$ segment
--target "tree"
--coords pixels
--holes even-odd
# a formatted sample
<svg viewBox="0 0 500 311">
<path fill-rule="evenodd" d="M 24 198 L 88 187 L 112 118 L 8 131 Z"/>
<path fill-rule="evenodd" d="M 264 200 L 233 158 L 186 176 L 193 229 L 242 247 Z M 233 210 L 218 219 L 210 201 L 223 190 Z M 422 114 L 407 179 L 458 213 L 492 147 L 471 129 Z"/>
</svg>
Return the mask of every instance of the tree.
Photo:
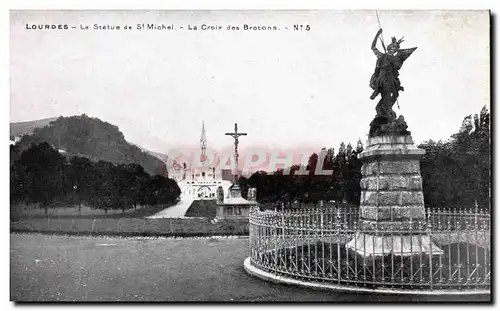
<svg viewBox="0 0 500 311">
<path fill-rule="evenodd" d="M 146 187 L 148 181 L 150 177 L 144 170 L 143 166 L 136 164 L 129 164 L 125 166 L 125 170 L 129 173 L 129 180 L 130 184 L 128 189 L 130 192 L 131 199 L 133 204 L 136 209 L 138 205 L 144 203 L 147 191 Z"/>
<path fill-rule="evenodd" d="M 88 159 L 89 158 L 75 156 L 70 159 L 70 164 L 67 168 L 67 174 L 71 189 L 74 191 L 79 208 L 79 213 L 81 210 L 81 203 L 89 201 L 89 200 L 92 195 L 92 188 L 96 172 L 95 171 L 93 162 Z"/>
<path fill-rule="evenodd" d="M 349 151 L 350 143 L 348 146 L 348 160 L 347 169 L 345 177 L 346 180 L 345 185 L 345 200 L 349 203 L 354 205 L 359 206 L 360 202 L 361 192 L 360 184 L 362 176 L 361 172 L 362 162 L 358 158 L 358 154 L 363 151 L 363 146 L 361 142 L 362 141 L 358 141 L 357 147 L 355 151 Z"/>
<path fill-rule="evenodd" d="M 309 171 L 309 175 L 314 175 L 315 173 L 316 168 L 318 161 L 319 156 L 318 155 L 317 153 L 312 153 L 314 154 L 311 154 L 308 161 L 307 170 Z"/>
<path fill-rule="evenodd" d="M 334 199 L 338 201 L 346 200 L 351 203 L 355 203 L 359 204 L 360 192 L 359 184 L 361 177 L 361 164 L 357 158 L 357 153 L 363 150 L 362 144 L 359 142 L 355 152 L 349 143 L 346 149 L 344 142 L 340 145 L 339 154 L 335 155 L 333 148 L 324 148 L 318 153 L 314 153 L 310 155 L 307 166 L 301 169 L 310 171 L 308 175 L 297 175 L 294 173 L 300 169 L 300 165 L 293 165 L 290 169 L 291 174 L 287 175 L 283 175 L 283 169 L 279 169 L 270 174 L 260 171 L 253 174 L 248 180 L 249 186 L 257 188 L 257 200 L 264 202 L 277 202 L 290 203 L 296 201 L 306 203 L 312 202 L 316 203 L 320 200 L 330 200 Z M 333 170 L 333 175 L 316 175 L 316 168 L 319 161 L 322 161 L 323 166 L 323 170 Z"/>
<path fill-rule="evenodd" d="M 485 106 L 479 114 L 473 116 L 466 116 L 458 133 L 452 135 L 449 141 L 443 142 L 426 141 L 418 147 L 425 149 L 426 153 L 421 160 L 421 170 L 423 181 L 424 198 L 427 205 L 432 206 L 461 207 L 474 206 L 476 202 L 483 207 L 489 208 L 490 204 L 491 167 L 490 162 L 490 115 Z"/>
<path fill-rule="evenodd" d="M 180 194 L 180 190 L 177 184 L 174 180 L 167 178 L 161 175 L 156 175 L 151 178 L 147 184 L 147 196 L 146 201 L 151 205 L 160 204 L 164 204 L 172 202 L 179 199 Z"/>
<path fill-rule="evenodd" d="M 456 205 L 462 195 L 462 190 L 463 176 L 460 172 L 460 167 L 453 157 L 452 146 L 451 142 L 443 142 L 441 141 L 435 142 L 431 140 L 420 145 L 419 148 L 426 149 L 426 154 L 420 159 L 421 167 L 421 172 L 423 183 L 424 202 L 429 206 L 445 207 L 451 207 Z"/>
<path fill-rule="evenodd" d="M 269 195 L 270 190 L 269 181 L 270 180 L 267 176 L 267 172 L 261 170 L 252 174 L 247 181 L 248 185 L 257 189 L 257 200 L 263 200 L 263 199 L 268 197 Z"/>
<path fill-rule="evenodd" d="M 113 183 L 114 166 L 112 163 L 104 161 L 98 161 L 95 165 L 95 169 L 94 180 L 92 184 L 91 191 L 91 195 L 88 202 L 91 207 L 99 209 L 104 209 L 106 214 L 111 207 L 112 209 L 113 201 L 113 196 L 115 195 L 115 191 Z"/>
<path fill-rule="evenodd" d="M 27 200 L 34 202 L 39 202 L 44 209 L 46 214 L 49 206 L 64 196 L 65 184 L 65 176 L 64 176 L 66 161 L 65 157 L 60 154 L 54 149 L 50 147 L 48 143 L 42 143 L 37 145 L 35 144 L 31 145 L 30 148 L 23 152 L 20 157 L 13 166 L 14 172 L 14 185 L 25 188 L 21 191 Z M 14 194 L 19 196 L 19 192 L 14 189 Z"/>
<path fill-rule="evenodd" d="M 246 177 L 242 176 L 241 175 L 238 179 L 241 190 L 241 194 L 243 198 L 247 199 L 248 190 L 249 186 L 248 184 L 248 180 Z"/>
<path fill-rule="evenodd" d="M 11 203 L 28 202 L 37 203 L 48 212 L 47 208 L 56 204 L 78 203 L 80 211 L 82 201 L 93 208 L 104 209 L 106 213 L 110 209 L 126 209 L 140 205 L 168 203 L 178 199 L 180 195 L 180 189 L 175 181 L 161 175 L 151 176 L 147 174 L 142 166 L 134 163 L 115 165 L 110 162 L 104 161 L 93 162 L 88 158 L 74 155 L 67 164 L 66 158 L 53 148 L 46 142 L 38 144 L 33 144 L 27 149 L 21 152 L 17 145 L 10 148 L 11 154 L 10 189 Z"/>
<path fill-rule="evenodd" d="M 20 149 L 18 145 L 10 145 L 10 166 L 11 166 L 18 160 L 19 160 L 21 153 Z"/>
</svg>

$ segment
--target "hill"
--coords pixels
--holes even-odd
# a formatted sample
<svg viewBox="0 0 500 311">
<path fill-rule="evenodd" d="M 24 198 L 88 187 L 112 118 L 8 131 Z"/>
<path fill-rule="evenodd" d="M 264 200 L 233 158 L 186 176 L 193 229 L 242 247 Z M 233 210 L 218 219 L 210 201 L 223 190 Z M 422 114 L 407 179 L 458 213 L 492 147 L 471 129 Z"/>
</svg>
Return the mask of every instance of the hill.
<svg viewBox="0 0 500 311">
<path fill-rule="evenodd" d="M 165 174 L 166 165 L 162 161 L 142 150 L 138 147 L 127 142 L 123 134 L 118 127 L 97 118 L 91 118 L 84 114 L 80 116 L 64 117 L 60 117 L 43 127 L 34 128 L 32 135 L 24 135 L 18 145 L 21 150 L 27 149 L 33 143 L 37 144 L 45 141 L 51 145 L 56 149 L 65 150 L 69 156 L 79 156 L 86 157 L 94 161 L 102 160 L 117 164 L 126 164 L 133 163 L 140 164 L 150 175 Z"/>
<path fill-rule="evenodd" d="M 152 151 L 144 149 L 143 149 L 144 151 L 157 158 L 161 160 L 162 162 L 167 163 L 168 159 L 168 156 L 166 154 Z"/>
<path fill-rule="evenodd" d="M 20 136 L 27 134 L 32 134 L 35 128 L 40 128 L 51 124 L 49 123 L 58 119 L 58 117 L 51 117 L 53 118 L 49 118 L 37 120 L 21 122 L 14 122 L 10 123 L 10 135 L 11 137 Z"/>
<path fill-rule="evenodd" d="M 158 159 L 165 163 L 167 163 L 168 157 L 166 154 L 149 150 L 148 150 L 144 148 L 139 145 L 135 144 L 132 144 L 142 150 L 144 152 L 145 152 Z"/>
</svg>

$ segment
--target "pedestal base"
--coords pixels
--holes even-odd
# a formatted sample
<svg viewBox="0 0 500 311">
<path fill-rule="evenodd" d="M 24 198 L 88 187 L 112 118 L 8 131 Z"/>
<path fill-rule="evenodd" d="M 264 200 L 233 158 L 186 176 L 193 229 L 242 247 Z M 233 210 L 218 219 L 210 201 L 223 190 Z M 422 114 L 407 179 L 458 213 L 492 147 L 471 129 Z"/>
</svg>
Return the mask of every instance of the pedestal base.
<svg viewBox="0 0 500 311">
<path fill-rule="evenodd" d="M 425 235 L 401 235 L 397 236 L 389 235 L 385 236 L 383 235 L 377 236 L 359 232 L 355 236 L 346 246 L 360 255 L 364 257 L 375 256 L 385 256 L 392 253 L 396 256 L 410 256 L 424 253 L 428 255 L 442 255 L 443 251 L 431 241 L 429 236 Z"/>
</svg>

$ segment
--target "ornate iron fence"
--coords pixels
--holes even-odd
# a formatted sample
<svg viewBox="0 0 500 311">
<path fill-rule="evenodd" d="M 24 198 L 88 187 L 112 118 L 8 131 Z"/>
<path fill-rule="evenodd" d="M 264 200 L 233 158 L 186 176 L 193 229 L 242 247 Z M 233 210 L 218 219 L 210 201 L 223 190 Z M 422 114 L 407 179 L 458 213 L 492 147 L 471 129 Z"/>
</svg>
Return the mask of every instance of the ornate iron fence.
<svg viewBox="0 0 500 311">
<path fill-rule="evenodd" d="M 361 229 L 359 223 L 358 210 L 354 208 L 320 208 L 310 209 L 292 209 L 277 211 L 261 211 L 254 208 L 250 214 L 249 230 L 250 262 L 254 267 L 276 275 L 329 284 L 370 288 L 396 288 L 427 290 L 474 290 L 489 291 L 491 278 L 490 254 L 490 214 L 482 210 L 465 210 L 427 209 L 427 221 L 416 221 L 410 226 L 381 231 L 376 228 L 372 230 Z M 361 244 L 365 248 L 355 250 L 347 245 L 359 245 L 360 236 L 364 239 Z"/>
</svg>

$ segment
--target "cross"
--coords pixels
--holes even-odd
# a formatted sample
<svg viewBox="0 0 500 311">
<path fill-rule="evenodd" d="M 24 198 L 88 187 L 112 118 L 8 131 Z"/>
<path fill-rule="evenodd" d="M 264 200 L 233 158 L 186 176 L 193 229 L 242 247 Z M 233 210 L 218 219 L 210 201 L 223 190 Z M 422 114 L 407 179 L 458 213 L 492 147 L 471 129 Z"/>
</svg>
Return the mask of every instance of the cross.
<svg viewBox="0 0 500 311">
<path fill-rule="evenodd" d="M 234 152 L 236 168 L 236 171 L 238 168 L 238 159 L 239 155 L 238 152 L 239 136 L 245 136 L 248 134 L 246 133 L 238 133 L 238 126 L 236 122 L 234 125 L 234 133 L 226 133 L 224 134 L 233 137 L 235 141 L 234 144 L 235 147 Z"/>
</svg>

